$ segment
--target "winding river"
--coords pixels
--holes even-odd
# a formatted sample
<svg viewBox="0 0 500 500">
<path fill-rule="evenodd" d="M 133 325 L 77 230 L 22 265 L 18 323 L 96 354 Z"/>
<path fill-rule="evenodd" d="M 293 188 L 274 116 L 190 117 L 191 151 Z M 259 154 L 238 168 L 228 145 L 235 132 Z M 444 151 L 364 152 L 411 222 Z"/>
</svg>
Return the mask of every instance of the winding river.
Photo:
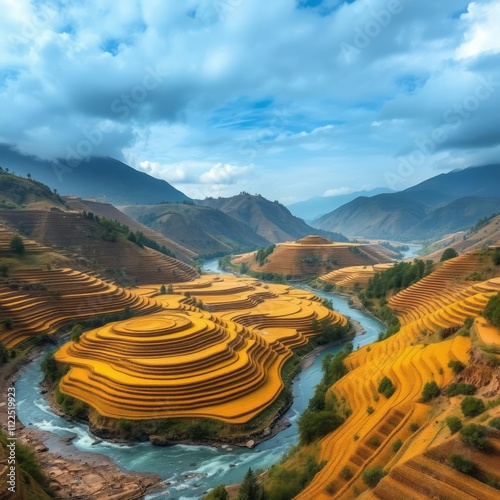
<svg viewBox="0 0 500 500">
<path fill-rule="evenodd" d="M 297 377 L 293 384 L 294 401 L 285 416 L 290 421 L 291 426 L 252 449 L 178 445 L 163 448 L 144 443 L 122 445 L 103 441 L 97 444 L 85 425 L 71 422 L 54 414 L 37 388 L 42 379 L 39 360 L 31 364 L 23 373 L 15 385 L 18 402 L 18 418 L 27 428 L 36 428 L 51 432 L 59 436 L 77 435 L 70 446 L 59 447 L 58 453 L 77 450 L 105 454 L 124 470 L 153 473 L 161 477 L 165 484 L 164 491 L 145 497 L 150 500 L 164 498 L 184 500 L 201 498 L 202 494 L 215 485 L 240 482 L 248 468 L 267 468 L 276 463 L 287 450 L 298 442 L 297 419 L 306 407 L 315 387 L 321 379 L 321 361 L 326 354 L 338 352 L 342 347 L 335 347 L 323 351 L 312 364 Z M 349 307 L 346 298 L 330 293 L 315 291 L 318 295 L 332 300 L 336 310 L 361 323 L 366 332 L 355 339 L 355 347 L 373 342 L 385 327 L 371 316 Z M 219 272 L 216 259 L 205 263 L 204 268 L 206 272 Z"/>
</svg>

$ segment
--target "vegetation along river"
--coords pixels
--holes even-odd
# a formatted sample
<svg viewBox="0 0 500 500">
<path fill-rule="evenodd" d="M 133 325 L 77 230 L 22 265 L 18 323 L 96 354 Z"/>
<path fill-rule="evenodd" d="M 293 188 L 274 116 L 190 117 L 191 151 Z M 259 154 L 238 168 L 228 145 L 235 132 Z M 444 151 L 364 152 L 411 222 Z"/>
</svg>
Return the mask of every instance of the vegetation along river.
<svg viewBox="0 0 500 500">
<path fill-rule="evenodd" d="M 41 381 L 40 360 L 30 365 L 15 384 L 18 401 L 18 418 L 27 428 L 38 428 L 62 436 L 77 435 L 70 446 L 63 446 L 57 451 L 62 454 L 67 450 L 74 453 L 75 449 L 87 452 L 94 452 L 106 455 L 124 470 L 153 473 L 159 475 L 166 485 L 163 491 L 145 498 L 152 499 L 166 498 L 184 500 L 201 498 L 202 494 L 215 485 L 240 482 L 249 467 L 254 469 L 267 468 L 276 463 L 287 450 L 298 442 L 297 420 L 306 407 L 315 387 L 321 379 L 321 361 L 328 352 L 337 352 L 342 348 L 337 346 L 323 351 L 296 379 L 293 386 L 294 398 L 293 403 L 285 416 L 292 425 L 275 436 L 252 449 L 178 445 L 166 447 L 155 447 L 148 443 L 130 444 L 117 444 L 104 441 L 97 444 L 85 425 L 69 421 L 54 414 L 39 390 L 35 390 Z M 385 329 L 381 323 L 369 315 L 349 307 L 346 298 L 317 290 L 318 295 L 332 300 L 335 309 L 360 323 L 366 332 L 354 339 L 354 347 L 375 341 L 379 333 Z M 205 263 L 204 270 L 218 272 L 216 260 Z"/>
</svg>

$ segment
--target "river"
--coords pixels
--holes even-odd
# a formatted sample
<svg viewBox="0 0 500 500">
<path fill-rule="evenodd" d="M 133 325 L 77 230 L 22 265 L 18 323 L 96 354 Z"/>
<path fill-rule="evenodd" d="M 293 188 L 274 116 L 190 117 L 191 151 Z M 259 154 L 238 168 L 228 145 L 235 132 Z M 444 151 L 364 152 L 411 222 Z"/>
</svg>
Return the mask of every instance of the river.
<svg viewBox="0 0 500 500">
<path fill-rule="evenodd" d="M 60 436 L 68 436 L 74 433 L 78 435 L 67 449 L 74 451 L 73 446 L 80 451 L 101 453 L 109 457 L 124 470 L 153 473 L 159 475 L 165 483 L 169 483 L 162 492 L 147 496 L 148 500 L 164 498 L 183 500 L 199 499 L 206 490 L 219 484 L 228 484 L 240 482 L 249 467 L 254 469 L 267 468 L 276 463 L 287 450 L 298 442 L 297 420 L 306 407 L 315 387 L 321 379 L 321 361 L 326 354 L 338 352 L 342 347 L 335 347 L 323 351 L 315 360 L 313 364 L 296 377 L 293 387 L 294 397 L 292 406 L 285 415 L 292 425 L 275 436 L 252 449 L 242 448 L 227 449 L 204 446 L 177 445 L 164 448 L 152 446 L 148 443 L 127 444 L 123 445 L 104 441 L 94 445 L 95 438 L 88 432 L 87 426 L 69 421 L 54 414 L 44 398 L 37 389 L 42 379 L 39 360 L 31 364 L 23 373 L 16 383 L 17 408 L 19 420 L 27 427 L 49 431 Z M 318 295 L 332 300 L 335 309 L 361 323 L 366 333 L 357 337 L 354 342 L 355 347 L 376 341 L 379 332 L 386 330 L 381 323 L 369 315 L 349 307 L 346 298 L 330 293 L 315 291 Z M 209 272 L 219 272 L 216 259 L 206 263 L 204 269 Z"/>
</svg>

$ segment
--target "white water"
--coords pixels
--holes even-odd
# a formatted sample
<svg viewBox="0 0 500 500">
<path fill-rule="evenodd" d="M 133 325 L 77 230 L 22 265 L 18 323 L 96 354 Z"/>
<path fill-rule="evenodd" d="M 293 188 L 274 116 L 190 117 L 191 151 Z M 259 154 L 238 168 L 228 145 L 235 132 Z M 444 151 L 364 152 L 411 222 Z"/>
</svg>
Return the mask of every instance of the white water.
<svg viewBox="0 0 500 500">
<path fill-rule="evenodd" d="M 58 449 L 58 453 L 64 453 L 64 449 L 100 453 L 108 456 L 119 466 L 126 470 L 158 474 L 164 482 L 171 483 L 160 493 L 148 496 L 148 500 L 164 498 L 183 500 L 199 499 L 207 490 L 219 484 L 228 484 L 240 482 L 249 467 L 254 469 L 267 468 L 279 461 L 282 455 L 298 442 L 297 419 L 306 407 L 315 387 L 321 379 L 321 360 L 329 352 L 338 352 L 341 347 L 335 347 L 324 351 L 315 359 L 314 363 L 297 377 L 294 383 L 294 401 L 286 416 L 292 425 L 275 436 L 252 449 L 235 448 L 230 451 L 226 449 L 203 446 L 176 445 L 169 447 L 155 447 L 148 443 L 128 444 L 123 445 L 104 441 L 93 446 L 95 439 L 88 431 L 87 426 L 69 421 L 54 414 L 37 388 L 41 381 L 40 360 L 31 364 L 22 375 L 16 384 L 18 418 L 25 426 L 49 431 L 59 436 L 78 435 L 69 446 Z M 363 312 L 349 308 L 346 298 L 330 293 L 315 291 L 318 295 L 333 300 L 334 309 L 360 322 L 367 333 L 357 337 L 354 343 L 355 347 L 373 342 L 384 328 L 381 323 Z M 206 264 L 205 270 L 217 272 L 217 259 Z"/>
</svg>

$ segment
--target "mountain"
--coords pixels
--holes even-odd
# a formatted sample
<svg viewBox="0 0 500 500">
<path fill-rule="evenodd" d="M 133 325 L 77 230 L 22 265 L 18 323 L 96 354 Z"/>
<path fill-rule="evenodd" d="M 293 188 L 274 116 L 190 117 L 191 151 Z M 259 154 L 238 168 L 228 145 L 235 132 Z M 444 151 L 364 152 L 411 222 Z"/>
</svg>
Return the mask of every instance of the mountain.
<svg viewBox="0 0 500 500">
<path fill-rule="evenodd" d="M 4 145 L 0 145 L 0 166 L 23 176 L 31 175 L 35 179 L 45 183 L 60 194 L 84 198 L 92 198 L 118 205 L 160 203 L 164 201 L 179 202 L 190 199 L 165 181 L 154 178 L 143 172 L 138 171 L 116 159 L 110 158 L 91 157 L 87 160 L 73 163 L 63 160 L 51 162 L 35 159 L 18 153 Z"/>
<path fill-rule="evenodd" d="M 489 165 L 480 167 L 473 167 L 436 176 L 401 192 L 376 195 L 370 198 L 360 197 L 321 217 L 313 222 L 313 226 L 323 230 L 338 231 L 350 236 L 360 236 L 370 238 L 398 239 L 406 241 L 420 239 L 438 238 L 449 232 L 468 229 L 477 220 L 500 210 L 500 165 Z"/>
<path fill-rule="evenodd" d="M 23 178 L 7 172 L 0 168 L 0 192 L 1 196 L 0 203 L 0 210 L 12 210 L 33 208 L 31 209 L 42 208 L 48 209 L 55 207 L 61 209 L 65 207 L 65 201 L 47 186 L 30 178 Z"/>
<path fill-rule="evenodd" d="M 153 230 L 149 227 L 126 215 L 126 214 L 110 204 L 91 201 L 78 199 L 66 199 L 66 203 L 70 210 L 91 212 L 96 215 L 105 217 L 110 220 L 117 221 L 129 227 L 130 230 L 134 232 L 140 231 L 148 238 L 165 247 L 174 253 L 176 258 L 188 263 L 192 264 L 197 254 L 171 238 Z"/>
<path fill-rule="evenodd" d="M 188 203 L 171 203 L 156 205 L 134 205 L 121 208 L 123 212 L 130 217 L 175 241 L 199 255 L 205 256 L 247 251 L 269 245 L 268 241 L 251 230 L 248 226 L 217 209 Z"/>
<path fill-rule="evenodd" d="M 303 201 L 287 205 L 292 214 L 305 220 L 306 221 L 311 221 L 338 208 L 343 205 L 361 196 L 369 197 L 384 193 L 394 192 L 393 190 L 386 188 L 377 188 L 367 191 L 366 190 L 335 196 L 316 196 Z"/>
<path fill-rule="evenodd" d="M 312 234 L 318 234 L 331 240 L 344 242 L 348 240 L 341 234 L 312 228 L 301 219 L 292 215 L 288 209 L 277 201 L 272 202 L 259 195 L 251 195 L 244 192 L 229 198 L 208 198 L 198 203 L 220 210 L 250 228 L 268 242 L 276 243 L 299 239 Z"/>
<path fill-rule="evenodd" d="M 426 259 L 439 260 L 444 250 L 451 247 L 461 254 L 467 252 L 483 248 L 487 246 L 500 246 L 500 214 L 495 214 L 490 217 L 486 217 L 481 219 L 470 229 L 466 232 L 462 231 L 457 232 L 447 235 L 441 239 L 433 242 L 421 250 L 420 254 Z"/>
</svg>

